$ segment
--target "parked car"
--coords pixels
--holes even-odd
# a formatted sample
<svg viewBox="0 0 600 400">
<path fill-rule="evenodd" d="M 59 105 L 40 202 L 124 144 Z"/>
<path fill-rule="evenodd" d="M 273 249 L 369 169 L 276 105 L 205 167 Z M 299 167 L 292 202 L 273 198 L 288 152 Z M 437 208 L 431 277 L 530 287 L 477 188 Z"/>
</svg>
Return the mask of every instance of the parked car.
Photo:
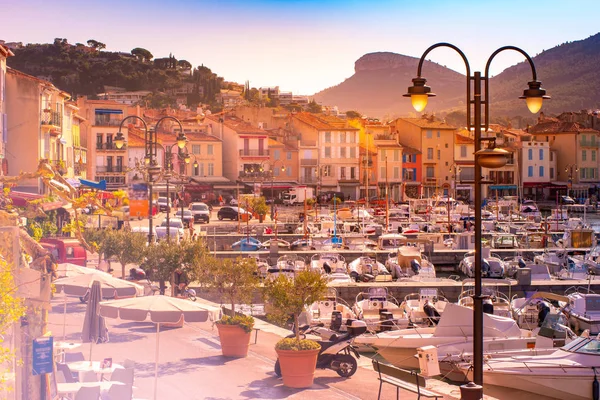
<svg viewBox="0 0 600 400">
<path fill-rule="evenodd" d="M 171 200 L 166 197 L 158 197 L 157 202 L 160 213 L 161 212 L 170 210 L 172 206 L 172 204 Z"/>
<path fill-rule="evenodd" d="M 238 200 L 236 198 L 232 198 L 229 202 L 229 204 L 233 206 L 237 206 L 238 204 Z"/>
<path fill-rule="evenodd" d="M 238 220 L 240 217 L 242 221 L 251 220 L 253 216 L 249 212 L 241 208 L 225 206 L 221 208 L 218 212 L 217 216 L 219 220 L 227 219 L 234 220 Z"/>
<path fill-rule="evenodd" d="M 211 211 L 209 206 L 207 204 L 200 202 L 194 202 L 189 205 L 189 209 L 193 216 L 194 222 L 204 222 L 208 224 L 210 220 L 210 215 Z"/>
<path fill-rule="evenodd" d="M 169 232 L 171 237 L 175 237 L 173 232 L 177 232 L 175 234 L 179 239 L 183 239 L 184 235 L 184 226 L 182 220 L 178 218 L 169 218 Z M 166 238 L 166 233 L 167 221 L 168 220 L 164 219 L 161 224 L 155 228 L 156 235 L 157 239 Z"/>
<path fill-rule="evenodd" d="M 574 199 L 569 196 L 561 196 L 561 203 L 567 205 L 573 205 L 576 203 Z"/>
<path fill-rule="evenodd" d="M 175 217 L 178 218 L 182 219 L 185 227 L 189 227 L 189 224 L 194 222 L 194 217 L 191 210 L 183 210 L 183 217 L 182 215 L 182 211 L 180 210 L 179 210 L 175 212 Z"/>
</svg>

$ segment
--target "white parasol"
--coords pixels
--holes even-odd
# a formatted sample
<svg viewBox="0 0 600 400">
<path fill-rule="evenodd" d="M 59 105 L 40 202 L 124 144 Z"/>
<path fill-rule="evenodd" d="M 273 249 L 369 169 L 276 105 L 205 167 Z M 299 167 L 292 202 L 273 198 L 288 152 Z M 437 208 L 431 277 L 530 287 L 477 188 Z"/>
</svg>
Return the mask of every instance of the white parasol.
<svg viewBox="0 0 600 400">
<path fill-rule="evenodd" d="M 101 302 L 99 306 L 99 314 L 104 317 L 111 318 L 119 318 L 125 320 L 142 322 L 149 318 L 152 322 L 156 323 L 157 334 L 156 339 L 155 364 L 154 400 L 156 400 L 157 396 L 158 369 L 159 349 L 159 335 L 161 323 L 178 323 L 182 318 L 186 322 L 203 322 L 209 319 L 214 320 L 218 319 L 220 311 L 219 308 L 201 304 L 182 299 L 162 295 L 131 298 Z"/>
</svg>

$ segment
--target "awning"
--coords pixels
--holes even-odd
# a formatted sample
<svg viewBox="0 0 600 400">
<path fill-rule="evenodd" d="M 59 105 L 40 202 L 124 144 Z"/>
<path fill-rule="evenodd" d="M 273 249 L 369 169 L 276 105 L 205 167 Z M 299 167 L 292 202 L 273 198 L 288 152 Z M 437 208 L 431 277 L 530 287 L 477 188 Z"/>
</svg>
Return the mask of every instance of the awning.
<svg viewBox="0 0 600 400">
<path fill-rule="evenodd" d="M 95 114 L 123 114 L 123 112 L 122 110 L 114 109 L 95 109 Z"/>
<path fill-rule="evenodd" d="M 106 181 L 102 180 L 98 182 L 91 181 L 83 179 L 79 179 L 80 183 L 83 185 L 91 187 L 95 189 L 102 190 L 106 190 Z"/>
<path fill-rule="evenodd" d="M 514 185 L 492 185 L 488 187 L 490 188 L 488 189 L 495 190 L 516 190 L 518 186 Z"/>
<path fill-rule="evenodd" d="M 526 182 L 522 184 L 524 188 L 544 188 L 547 184 L 547 182 Z"/>
<path fill-rule="evenodd" d="M 66 178 L 65 180 L 72 186 L 75 188 L 77 188 L 81 186 L 81 183 L 79 179 L 75 178 Z"/>
<path fill-rule="evenodd" d="M 25 192 L 11 191 L 10 194 L 14 206 L 22 207 L 26 207 L 29 201 L 37 200 L 41 199 L 46 198 L 46 195 Z M 46 202 L 40 203 L 40 206 L 43 211 L 48 211 L 55 210 L 64 206 L 62 201 L 55 201 L 53 202 Z"/>
<path fill-rule="evenodd" d="M 298 184 L 294 182 L 274 182 L 270 183 L 263 183 L 263 187 L 262 185 L 263 190 L 270 189 L 288 189 L 297 186 Z"/>
</svg>

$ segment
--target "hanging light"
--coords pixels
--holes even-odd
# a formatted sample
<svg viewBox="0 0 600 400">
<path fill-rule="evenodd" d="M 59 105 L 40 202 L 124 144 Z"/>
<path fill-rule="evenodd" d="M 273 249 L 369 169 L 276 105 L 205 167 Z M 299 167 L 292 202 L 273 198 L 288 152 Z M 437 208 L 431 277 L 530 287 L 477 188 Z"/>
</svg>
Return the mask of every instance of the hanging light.
<svg viewBox="0 0 600 400">
<path fill-rule="evenodd" d="M 148 153 L 144 158 L 144 161 L 146 165 L 150 165 L 151 157 Z"/>
<path fill-rule="evenodd" d="M 180 149 L 183 149 L 185 146 L 187 142 L 187 138 L 183 132 L 180 132 L 178 136 L 177 137 L 177 144 Z"/>
<path fill-rule="evenodd" d="M 125 140 L 124 136 L 121 131 L 119 131 L 116 136 L 114 142 L 117 148 L 117 149 L 121 149 L 124 145 L 125 144 Z"/>
<path fill-rule="evenodd" d="M 191 160 L 191 155 L 190 157 L 189 153 L 186 153 L 184 156 L 184 160 L 186 164 L 189 164 Z"/>
<path fill-rule="evenodd" d="M 526 104 L 530 112 L 535 114 L 540 111 L 544 99 L 550 99 L 550 96 L 546 95 L 546 91 L 541 86 L 541 82 L 535 80 L 528 82 L 529 89 L 524 90 L 523 95 L 518 98 L 526 100 Z"/>
<path fill-rule="evenodd" d="M 410 97 L 414 109 L 418 112 L 420 112 L 424 110 L 428 102 L 428 98 L 436 96 L 434 93 L 431 93 L 431 88 L 425 85 L 426 81 L 425 78 L 418 77 L 413 79 L 412 78 L 413 86 L 408 88 L 408 93 L 404 94 L 403 97 Z"/>
<path fill-rule="evenodd" d="M 193 166 L 194 168 L 198 168 L 199 165 L 197 161 L 195 159 Z"/>
</svg>

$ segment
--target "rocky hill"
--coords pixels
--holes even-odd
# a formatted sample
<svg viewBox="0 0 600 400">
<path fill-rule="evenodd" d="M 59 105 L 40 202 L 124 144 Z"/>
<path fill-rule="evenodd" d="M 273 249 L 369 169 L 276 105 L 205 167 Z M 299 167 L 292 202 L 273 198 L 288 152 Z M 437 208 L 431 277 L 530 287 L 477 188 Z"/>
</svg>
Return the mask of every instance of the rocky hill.
<svg viewBox="0 0 600 400">
<path fill-rule="evenodd" d="M 386 118 L 414 113 L 409 100 L 402 97 L 416 75 L 418 58 L 392 53 L 371 53 L 363 56 L 355 62 L 355 74 L 338 85 L 315 94 L 315 99 L 322 104 L 336 105 L 342 110 L 356 110 L 366 115 Z M 543 110 L 549 113 L 600 108 L 600 71 L 597 67 L 600 63 L 600 33 L 583 40 L 561 44 L 534 57 L 539 79 L 553 99 L 545 102 Z M 423 74 L 432 90 L 438 96 L 430 100 L 426 111 L 440 113 L 464 110 L 466 97 L 465 84 L 465 76 L 433 62 L 425 61 L 423 68 Z M 527 82 L 531 80 L 531 74 L 529 66 L 526 61 L 509 68 L 490 80 L 490 88 L 492 99 L 491 113 L 496 116 L 528 116 L 525 108 L 517 98 L 527 87 Z"/>
</svg>

